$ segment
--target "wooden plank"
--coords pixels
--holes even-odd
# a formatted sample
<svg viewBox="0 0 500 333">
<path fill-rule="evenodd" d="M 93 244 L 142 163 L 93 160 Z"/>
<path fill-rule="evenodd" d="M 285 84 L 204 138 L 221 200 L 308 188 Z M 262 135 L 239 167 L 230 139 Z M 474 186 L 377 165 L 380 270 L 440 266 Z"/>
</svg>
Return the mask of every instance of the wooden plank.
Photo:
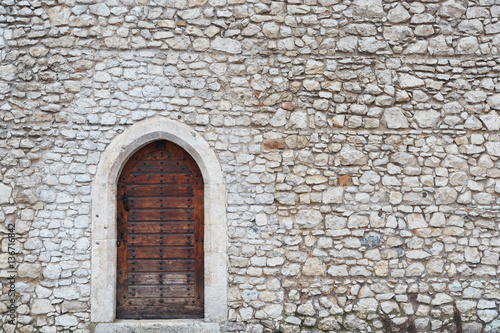
<svg viewBox="0 0 500 333">
<path fill-rule="evenodd" d="M 166 236 L 164 235 L 157 235 L 139 234 L 137 235 L 127 235 L 127 240 L 128 246 L 132 248 L 136 247 L 145 246 L 170 246 L 185 247 L 194 246 L 194 241 L 193 236 L 188 234 L 174 234 Z"/>
<path fill-rule="evenodd" d="M 149 297 L 145 298 L 132 298 L 128 297 L 126 303 L 130 302 L 132 306 L 155 306 L 165 308 L 169 308 L 169 304 L 178 306 L 180 305 L 188 307 L 192 307 L 194 309 L 198 309 L 201 303 L 193 297 L 157 297 L 153 298 Z"/>
<path fill-rule="evenodd" d="M 193 187 L 189 184 L 172 184 L 158 185 L 151 184 L 147 185 L 126 185 L 125 192 L 129 198 L 136 197 L 153 197 L 157 196 L 166 197 L 178 197 L 193 196 Z"/>
<path fill-rule="evenodd" d="M 164 160 L 177 160 L 185 162 L 185 154 L 178 154 L 178 153 L 166 150 L 158 150 L 146 155 L 141 158 L 141 161 L 145 161 Z"/>
<path fill-rule="evenodd" d="M 179 306 L 184 306 L 194 308 L 199 308 L 200 304 L 194 297 L 157 297 L 153 298 L 149 297 L 143 298 L 135 298 L 127 297 L 126 304 L 130 302 L 132 306 L 151 306 L 167 308 L 169 304 Z"/>
<path fill-rule="evenodd" d="M 128 247 L 127 254 L 127 259 L 180 259 L 194 259 L 194 247 L 173 247 L 169 248 L 157 247 L 138 247 L 136 248 Z"/>
<path fill-rule="evenodd" d="M 129 174 L 120 182 L 131 184 L 185 184 L 193 182 L 193 176 L 189 173 L 172 173 L 168 174 L 157 173 L 155 174 Z"/>
<path fill-rule="evenodd" d="M 187 197 L 170 197 L 166 198 L 160 197 L 142 197 L 140 198 L 128 198 L 129 205 L 131 209 L 146 209 L 177 208 L 193 208 L 194 204 L 194 199 Z"/>
<path fill-rule="evenodd" d="M 159 299 L 155 299 L 155 301 L 153 305 L 145 305 L 142 299 L 135 299 L 124 302 L 126 306 L 122 306 L 121 303 L 117 306 L 117 317 L 123 319 L 190 319 L 203 318 L 203 304 L 199 304 L 198 302 L 191 300 L 185 303 L 169 303 L 170 299 L 164 299 L 161 304 Z"/>
<path fill-rule="evenodd" d="M 130 260 L 129 258 L 127 265 L 128 272 L 162 272 L 160 271 L 169 272 L 187 272 L 194 271 L 194 260 Z"/>
<path fill-rule="evenodd" d="M 193 209 L 185 208 L 187 209 L 168 209 L 146 210 L 132 210 L 128 215 L 128 221 L 133 222 L 134 220 L 141 221 L 184 221 L 193 220 Z"/>
<path fill-rule="evenodd" d="M 193 313 L 187 313 L 187 310 L 181 309 L 172 310 L 168 312 L 166 310 L 153 307 L 149 308 L 137 307 L 130 307 L 129 310 L 120 312 L 120 310 L 117 310 L 117 319 L 133 319 L 138 320 L 142 319 L 146 320 L 161 319 L 200 319 L 204 318 L 203 313 L 203 308 L 195 311 L 190 311 Z M 161 312 L 156 314 L 156 311 Z"/>
<path fill-rule="evenodd" d="M 175 233 L 190 234 L 194 232 L 194 222 L 176 221 L 152 222 L 135 221 L 133 222 L 128 222 L 127 228 L 130 234 L 142 234 L 146 233 L 157 234 L 170 234 Z"/>
<path fill-rule="evenodd" d="M 152 273 L 134 273 L 128 274 L 128 285 L 158 285 L 162 284 L 166 285 L 173 284 L 194 284 L 194 277 L 193 273 L 187 272 L 189 273 L 156 272 Z"/>
<path fill-rule="evenodd" d="M 192 173 L 185 161 L 179 160 L 142 160 L 133 167 L 131 171 L 133 173 L 158 173 L 162 172 L 175 173 Z"/>
<path fill-rule="evenodd" d="M 175 285 L 161 286 L 149 285 L 151 286 L 143 285 L 136 285 L 130 286 L 129 284 L 128 291 L 128 295 L 129 299 L 134 298 L 151 298 L 160 297 L 177 298 L 194 297 L 194 285 Z"/>
</svg>

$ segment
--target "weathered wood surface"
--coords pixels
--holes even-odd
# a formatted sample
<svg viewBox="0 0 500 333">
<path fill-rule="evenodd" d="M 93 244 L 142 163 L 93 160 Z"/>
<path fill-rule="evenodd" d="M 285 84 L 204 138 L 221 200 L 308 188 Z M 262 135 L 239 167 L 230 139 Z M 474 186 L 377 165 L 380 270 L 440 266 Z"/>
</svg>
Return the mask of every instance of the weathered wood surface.
<svg viewBox="0 0 500 333">
<path fill-rule="evenodd" d="M 204 302 L 203 285 L 204 281 L 203 246 L 203 184 L 201 172 L 192 158 L 178 146 L 164 141 L 147 145 L 132 156 L 125 166 L 119 178 L 117 208 L 118 257 L 117 292 L 117 318 L 134 319 L 201 318 L 204 312 Z"/>
</svg>

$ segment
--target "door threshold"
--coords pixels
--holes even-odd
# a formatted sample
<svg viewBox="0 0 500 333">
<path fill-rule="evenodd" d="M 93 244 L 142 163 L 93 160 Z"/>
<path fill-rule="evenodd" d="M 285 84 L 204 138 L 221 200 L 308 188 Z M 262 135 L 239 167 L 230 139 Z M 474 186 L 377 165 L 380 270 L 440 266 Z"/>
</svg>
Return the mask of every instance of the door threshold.
<svg viewBox="0 0 500 333">
<path fill-rule="evenodd" d="M 94 333 L 191 333 L 195 332 L 200 333 L 221 333 L 221 326 L 217 323 L 213 323 L 205 322 L 204 319 L 171 319 L 163 320 L 159 319 L 135 320 L 119 319 L 112 323 L 101 323 L 96 325 Z"/>
</svg>

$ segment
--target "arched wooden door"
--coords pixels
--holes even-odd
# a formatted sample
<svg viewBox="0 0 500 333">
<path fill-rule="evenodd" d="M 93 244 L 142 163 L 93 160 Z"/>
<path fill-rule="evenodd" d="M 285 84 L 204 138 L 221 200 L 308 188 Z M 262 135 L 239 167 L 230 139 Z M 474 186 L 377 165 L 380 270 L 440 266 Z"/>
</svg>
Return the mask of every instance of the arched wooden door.
<svg viewBox="0 0 500 333">
<path fill-rule="evenodd" d="M 147 145 L 134 154 L 127 162 L 119 178 L 117 204 L 117 300 L 116 311 L 118 319 L 158 319 L 181 318 L 202 318 L 204 314 L 204 264 L 203 241 L 204 222 L 203 193 L 203 178 L 195 161 L 186 151 L 177 145 L 166 141 L 158 141 Z"/>
</svg>

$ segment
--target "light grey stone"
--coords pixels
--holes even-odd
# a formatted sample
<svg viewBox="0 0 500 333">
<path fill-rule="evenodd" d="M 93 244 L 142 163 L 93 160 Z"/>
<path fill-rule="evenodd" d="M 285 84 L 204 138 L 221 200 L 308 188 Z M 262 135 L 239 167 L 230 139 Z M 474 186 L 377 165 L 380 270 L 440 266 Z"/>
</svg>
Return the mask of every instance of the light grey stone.
<svg viewBox="0 0 500 333">
<path fill-rule="evenodd" d="M 18 266 L 17 271 L 17 273 L 19 277 L 25 277 L 33 279 L 36 279 L 40 277 L 41 271 L 41 264 L 39 263 L 22 263 Z"/>
<path fill-rule="evenodd" d="M 424 86 L 424 81 L 421 79 L 409 74 L 400 74 L 399 77 L 399 82 L 402 88 L 413 88 L 420 87 Z"/>
<path fill-rule="evenodd" d="M 389 27 L 384 28 L 384 32 L 383 34 L 384 38 L 392 42 L 396 42 L 399 43 L 410 40 L 414 36 L 413 31 L 409 27 L 403 26 L 391 26 Z"/>
<path fill-rule="evenodd" d="M 275 22 L 267 22 L 263 24 L 262 28 L 262 32 L 266 37 L 271 38 L 277 38 L 281 35 L 279 34 L 280 30 L 280 26 Z"/>
<path fill-rule="evenodd" d="M 384 14 L 384 12 L 381 0 L 354 0 L 352 5 L 355 15 L 362 17 L 371 18 L 381 18 Z"/>
<path fill-rule="evenodd" d="M 443 111 L 447 114 L 456 114 L 460 113 L 463 109 L 463 107 L 457 102 L 448 102 L 450 103 L 446 103 L 443 107 Z M 499 98 L 499 103 L 500 103 L 500 99 Z M 500 104 L 499 105 L 500 108 Z"/>
<path fill-rule="evenodd" d="M 349 37 L 344 37 L 339 39 L 337 42 L 336 46 L 336 50 L 340 51 L 341 52 L 346 52 L 351 53 L 356 51 L 357 50 L 358 42 L 358 38 L 353 36 L 347 36 Z"/>
<path fill-rule="evenodd" d="M 187 50 L 189 47 L 191 43 L 190 38 L 187 36 L 177 36 L 166 40 L 166 42 L 170 48 L 174 49 L 175 50 Z M 226 50 L 232 49 L 232 45 L 235 45 L 233 44 L 229 44 L 229 43 L 225 45 Z M 225 51 L 214 47 L 214 45 L 212 45 L 213 48 L 221 51 Z M 224 45 L 222 44 L 215 44 L 218 45 Z M 214 41 L 212 44 L 216 43 Z M 225 46 L 220 46 L 223 47 Z"/>
<path fill-rule="evenodd" d="M 478 103 L 486 101 L 487 95 L 484 91 L 479 90 L 475 90 L 473 91 L 469 91 L 464 94 L 465 99 L 470 103 Z"/>
<path fill-rule="evenodd" d="M 424 265 L 422 263 L 418 262 L 414 263 L 413 263 L 408 266 L 405 271 L 405 276 L 411 277 L 416 276 L 420 276 L 424 273 L 425 269 Z"/>
<path fill-rule="evenodd" d="M 449 47 L 444 36 L 440 35 L 429 39 L 429 45 L 428 50 L 431 55 L 452 55 L 455 53 L 454 52 L 453 48 Z"/>
<path fill-rule="evenodd" d="M 486 142 L 485 145 L 488 154 L 498 157 L 500 157 L 500 142 Z"/>
<path fill-rule="evenodd" d="M 343 146 L 339 153 L 340 159 L 340 160 L 343 165 L 361 165 L 365 164 L 367 160 L 367 156 L 361 151 L 353 147 L 349 146 Z"/>
<path fill-rule="evenodd" d="M 86 5 L 75 5 L 71 10 L 73 14 L 77 15 L 77 16 L 82 14 L 86 12 L 88 8 L 88 6 Z"/>
<path fill-rule="evenodd" d="M 34 299 L 31 306 L 31 312 L 34 314 L 46 314 L 55 310 L 50 301 L 51 300 L 45 299 Z"/>
<path fill-rule="evenodd" d="M 17 75 L 18 72 L 16 67 L 14 65 L 8 64 L 10 65 L 4 65 L 0 66 L 0 78 L 1 80 L 10 81 L 14 80 Z"/>
<path fill-rule="evenodd" d="M 305 89 L 310 91 L 319 90 L 321 89 L 320 83 L 318 81 L 310 79 L 306 79 L 303 81 L 303 85 Z"/>
<path fill-rule="evenodd" d="M 441 4 L 439 11 L 439 15 L 444 16 L 442 17 L 450 18 L 454 20 L 456 20 L 462 17 L 465 13 L 467 8 L 465 4 L 458 1 L 450 0 L 447 1 Z"/>
<path fill-rule="evenodd" d="M 63 313 L 72 312 L 80 312 L 88 310 L 88 306 L 86 302 L 76 301 L 64 301 L 62 304 L 62 309 Z"/>
<path fill-rule="evenodd" d="M 363 37 L 359 39 L 358 47 L 361 52 L 375 53 L 380 50 L 388 47 L 388 45 L 386 41 L 378 40 L 374 37 Z"/>
<path fill-rule="evenodd" d="M 450 296 L 444 293 L 438 293 L 434 298 L 431 303 L 433 305 L 440 305 L 449 303 L 453 302 L 453 298 Z"/>
<path fill-rule="evenodd" d="M 302 315 L 308 316 L 312 316 L 316 315 L 316 311 L 311 301 L 307 301 L 306 303 L 302 304 L 297 308 L 297 312 Z"/>
<path fill-rule="evenodd" d="M 425 228 L 429 227 L 428 226 L 427 223 L 424 218 L 422 214 L 409 214 L 407 219 L 408 225 L 410 229 Z"/>
<path fill-rule="evenodd" d="M 382 118 L 382 122 L 386 127 L 392 129 L 407 128 L 410 126 L 406 117 L 402 112 L 400 108 L 395 107 L 393 108 L 389 108 L 385 109 Z"/>
<path fill-rule="evenodd" d="M 78 320 L 75 316 L 66 314 L 64 315 L 56 316 L 55 321 L 56 325 L 66 327 L 73 327 L 77 325 L 78 324 Z"/>
<path fill-rule="evenodd" d="M 323 221 L 323 217 L 321 213 L 317 210 L 309 209 L 303 209 L 297 214 L 296 219 L 296 224 L 297 224 L 306 228 L 313 228 L 315 227 Z"/>
<path fill-rule="evenodd" d="M 425 110 L 421 111 L 416 111 L 414 115 L 415 120 L 421 128 L 436 128 L 440 119 L 441 114 L 438 112 L 434 110 Z"/>
<path fill-rule="evenodd" d="M 436 200 L 436 204 L 440 205 L 443 204 L 450 204 L 454 203 L 458 196 L 458 194 L 455 189 L 454 189 L 450 187 L 442 187 L 444 188 L 440 188 L 436 189 L 436 194 L 435 196 Z"/>
<path fill-rule="evenodd" d="M 408 11 L 400 4 L 397 4 L 396 7 L 395 7 L 388 12 L 387 17 L 388 20 L 393 23 L 401 23 L 409 20 L 411 16 L 410 15 Z"/>
<path fill-rule="evenodd" d="M 217 37 L 211 43 L 211 45 L 212 49 L 229 53 L 238 54 L 242 52 L 242 48 L 241 43 L 233 39 Z"/>
<path fill-rule="evenodd" d="M 328 229 L 342 229 L 346 227 L 347 223 L 347 218 L 340 216 L 331 215 L 327 215 L 326 217 L 325 226 Z"/>
<path fill-rule="evenodd" d="M 66 286 L 58 288 L 54 290 L 54 295 L 56 298 L 60 298 L 66 300 L 73 300 L 78 299 L 82 296 L 80 290 L 77 285 L 73 285 L 71 286 Z"/>
<path fill-rule="evenodd" d="M 474 247 L 466 247 L 464 252 L 465 254 L 465 259 L 467 262 L 478 263 L 480 262 L 480 255 L 478 249 Z"/>
<path fill-rule="evenodd" d="M 344 188 L 342 187 L 332 187 L 323 192 L 323 196 L 322 201 L 325 204 L 339 204 L 343 203 Z"/>
<path fill-rule="evenodd" d="M 472 20 L 463 20 L 458 26 L 459 31 L 461 31 L 469 35 L 473 35 L 480 34 L 484 32 L 484 28 L 482 23 L 479 19 L 476 19 Z"/>
<path fill-rule="evenodd" d="M 305 70 L 306 74 L 321 74 L 323 73 L 323 69 L 324 63 L 319 61 L 316 61 L 312 59 L 309 59 L 306 63 L 306 65 Z"/>
<path fill-rule="evenodd" d="M 488 323 L 492 321 L 497 318 L 498 318 L 498 311 L 496 310 L 478 310 L 478 317 L 483 321 L 486 323 Z"/>
<path fill-rule="evenodd" d="M 12 192 L 12 188 L 9 186 L 2 183 L 0 183 L 0 204 L 9 203 L 11 198 Z"/>
<path fill-rule="evenodd" d="M 376 312 L 378 308 L 378 301 L 374 298 L 364 298 L 359 300 L 357 304 L 357 308 L 361 313 L 370 312 Z"/>
<path fill-rule="evenodd" d="M 270 318 L 274 319 L 279 318 L 282 314 L 283 310 L 283 306 L 280 304 L 268 304 L 270 305 L 266 305 L 263 310 Z"/>
<path fill-rule="evenodd" d="M 406 54 L 422 54 L 427 52 L 428 47 L 429 43 L 423 39 L 409 45 L 408 46 L 403 53 Z"/>
<path fill-rule="evenodd" d="M 428 261 L 426 265 L 427 272 L 432 275 L 438 275 L 442 273 L 443 273 L 444 264 L 444 260 L 438 259 L 432 259 Z"/>
<path fill-rule="evenodd" d="M 302 270 L 303 274 L 307 276 L 321 276 L 325 274 L 326 269 L 325 264 L 322 263 L 320 259 L 316 258 L 308 258 L 305 263 Z"/>
<path fill-rule="evenodd" d="M 110 11 L 106 4 L 102 3 L 97 3 L 99 4 L 91 5 L 89 6 L 90 12 L 91 13 L 100 16 L 107 17 L 110 15 Z"/>
<path fill-rule="evenodd" d="M 111 76 L 106 72 L 100 71 L 101 72 L 97 72 L 94 76 L 94 80 L 97 82 L 109 82 L 111 80 Z"/>
<path fill-rule="evenodd" d="M 59 279 L 62 271 L 60 264 L 56 263 L 49 263 L 45 268 L 43 271 L 43 274 L 45 278 L 54 280 L 55 279 Z"/>
<path fill-rule="evenodd" d="M 68 25 L 69 23 L 69 19 L 71 14 L 71 10 L 69 7 L 63 6 L 55 6 L 47 10 L 47 13 L 51 22 L 54 26 L 59 26 Z"/>
<path fill-rule="evenodd" d="M 488 97 L 487 101 L 490 107 L 496 110 L 500 110 L 500 94 L 496 94 L 489 97 Z"/>
<path fill-rule="evenodd" d="M 307 113 L 305 112 L 295 111 L 291 113 L 291 114 L 289 122 L 291 127 L 293 128 L 302 129 L 307 129 L 309 126 L 309 118 Z"/>
<path fill-rule="evenodd" d="M 369 217 L 364 215 L 354 214 L 348 218 L 348 220 L 347 224 L 348 228 L 364 228 L 368 226 L 369 224 Z"/>
</svg>

